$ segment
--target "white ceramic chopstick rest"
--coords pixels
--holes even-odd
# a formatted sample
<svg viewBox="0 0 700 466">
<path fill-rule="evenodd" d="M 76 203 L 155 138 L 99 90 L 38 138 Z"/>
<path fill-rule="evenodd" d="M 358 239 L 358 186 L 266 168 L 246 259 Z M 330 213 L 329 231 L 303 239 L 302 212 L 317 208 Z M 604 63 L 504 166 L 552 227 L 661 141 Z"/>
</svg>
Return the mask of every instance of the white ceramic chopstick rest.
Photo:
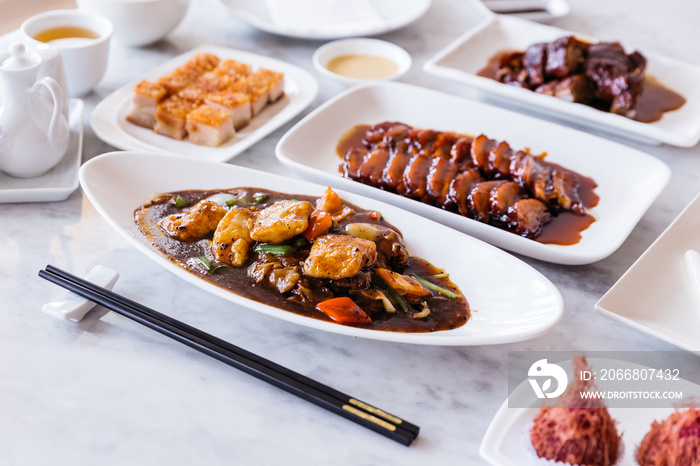
<svg viewBox="0 0 700 466">
<path fill-rule="evenodd" d="M 690 249 L 685 252 L 685 260 L 691 284 L 695 292 L 695 296 L 700 302 L 700 254 L 695 250 Z"/>
<path fill-rule="evenodd" d="M 42 311 L 56 318 L 64 320 L 80 321 L 96 304 L 71 292 L 66 292 L 64 296 L 58 301 L 47 303 L 42 306 Z M 97 265 L 83 278 L 97 285 L 111 290 L 119 277 L 119 273 L 115 270 L 101 265 Z"/>
</svg>

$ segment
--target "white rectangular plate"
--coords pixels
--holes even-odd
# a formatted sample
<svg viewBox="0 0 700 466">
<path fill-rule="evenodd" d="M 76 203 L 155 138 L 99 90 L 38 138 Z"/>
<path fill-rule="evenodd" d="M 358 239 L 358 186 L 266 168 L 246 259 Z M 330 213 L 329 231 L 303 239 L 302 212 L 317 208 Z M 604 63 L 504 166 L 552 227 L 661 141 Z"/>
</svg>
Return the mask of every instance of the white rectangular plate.
<svg viewBox="0 0 700 466">
<path fill-rule="evenodd" d="M 507 399 L 495 415 L 485 434 L 480 447 L 480 454 L 484 460 L 495 466 L 536 466 L 563 465 L 564 463 L 549 462 L 538 457 L 530 442 L 528 429 L 539 411 L 539 407 L 521 408 L 509 407 Z M 614 466 L 634 466 L 639 465 L 634 458 L 637 447 L 650 428 L 653 421 L 661 421 L 674 412 L 674 408 L 608 408 L 611 416 L 617 423 L 618 434 L 622 432 L 622 455 Z M 700 395 L 700 387 L 686 380 L 681 380 L 673 389 L 682 391 L 685 399 Z M 523 382 L 514 391 L 532 390 L 531 384 Z M 592 358 L 587 361 L 595 370 L 598 362 L 603 363 L 605 359 Z M 567 369 L 567 373 L 571 376 L 570 362 L 556 363 Z M 638 365 L 639 369 L 649 369 L 644 366 Z M 632 367 L 638 366 L 632 363 L 625 363 Z"/>
<path fill-rule="evenodd" d="M 98 137 L 109 144 L 124 150 L 145 150 L 166 152 L 205 160 L 222 162 L 229 160 L 254 144 L 305 109 L 314 99 L 318 91 L 318 85 L 315 79 L 306 71 L 288 63 L 248 52 L 228 48 L 209 46 L 202 46 L 172 59 L 136 80 L 123 86 L 102 100 L 93 111 L 91 125 Z M 197 145 L 185 140 L 181 141 L 157 134 L 150 130 L 130 123 L 126 119 L 133 94 L 134 87 L 142 80 L 155 80 L 185 63 L 199 52 L 210 53 L 222 59 L 233 59 L 250 65 L 255 69 L 261 67 L 284 73 L 285 77 L 284 96 L 278 101 L 269 105 L 231 139 L 218 147 L 209 147 Z"/>
<path fill-rule="evenodd" d="M 605 258 L 619 247 L 669 180 L 671 171 L 663 162 L 637 150 L 575 130 L 502 109 L 427 89 L 398 83 L 378 83 L 354 88 L 324 104 L 293 127 L 278 143 L 275 154 L 281 162 L 306 179 L 351 191 L 384 201 L 442 223 L 500 247 L 534 258 L 561 264 L 586 264 Z M 336 145 L 343 134 L 357 124 L 375 124 L 383 121 L 400 121 L 415 127 L 472 134 L 485 134 L 490 138 L 507 141 L 513 148 L 530 148 L 535 154 L 546 152 L 548 160 L 593 178 L 598 184 L 596 190 L 601 202 L 590 212 L 597 220 L 583 233 L 580 243 L 565 246 L 540 243 L 454 213 L 344 178 L 337 169 L 343 160 L 336 154 Z"/>
<path fill-rule="evenodd" d="M 460 288 L 475 312 L 464 326 L 451 330 L 428 333 L 398 333 L 354 328 L 306 317 L 248 299 L 205 281 L 175 264 L 154 248 L 139 231 L 133 220 L 133 212 L 154 193 L 190 189 L 223 189 L 243 186 L 269 189 L 290 194 L 321 195 L 326 187 L 294 179 L 227 164 L 199 161 L 170 155 L 144 152 L 113 152 L 92 159 L 81 167 L 80 182 L 85 193 L 100 214 L 135 247 L 167 270 L 210 293 L 245 307 L 282 319 L 316 329 L 359 337 L 397 342 L 431 345 L 480 345 L 512 342 L 536 337 L 551 329 L 562 316 L 563 304 L 559 292 L 544 276 L 520 260 L 494 247 L 439 224 L 421 218 L 404 210 L 350 193 L 338 192 L 343 199 L 360 207 L 381 212 L 386 220 L 402 231 L 407 249 L 412 255 L 423 258 L 449 272 L 451 280 Z"/>
<path fill-rule="evenodd" d="M 554 40 L 559 37 L 575 33 L 553 27 L 506 16 L 489 17 L 467 32 L 424 64 L 424 70 L 429 73 L 461 82 L 482 92 L 502 104 L 551 118 L 555 117 L 568 123 L 596 130 L 605 134 L 632 139 L 648 143 L 664 143 L 685 147 L 692 147 L 700 141 L 700 88 L 696 85 L 700 80 L 700 67 L 687 64 L 640 51 L 648 60 L 646 73 L 656 78 L 667 87 L 684 96 L 687 102 L 678 110 L 666 113 L 660 120 L 652 123 L 643 123 L 621 116 L 597 110 L 583 104 L 568 102 L 558 98 L 539 94 L 529 90 L 503 84 L 491 79 L 476 75 L 494 54 L 506 50 L 522 50 L 535 43 Z"/>
<path fill-rule="evenodd" d="M 45 174 L 31 178 L 16 178 L 0 172 L 0 202 L 7 203 L 60 201 L 65 199 L 76 190 L 79 184 L 78 177 L 78 170 L 81 163 L 83 135 L 83 101 L 78 99 L 70 99 L 69 105 L 69 121 L 70 141 L 66 153 L 59 163 Z"/>
<path fill-rule="evenodd" d="M 688 351 L 700 351 L 700 304 L 685 262 L 685 252 L 690 249 L 700 251 L 700 195 L 698 195 L 601 299 L 596 303 L 595 308 L 601 315 L 623 323 Z"/>
</svg>

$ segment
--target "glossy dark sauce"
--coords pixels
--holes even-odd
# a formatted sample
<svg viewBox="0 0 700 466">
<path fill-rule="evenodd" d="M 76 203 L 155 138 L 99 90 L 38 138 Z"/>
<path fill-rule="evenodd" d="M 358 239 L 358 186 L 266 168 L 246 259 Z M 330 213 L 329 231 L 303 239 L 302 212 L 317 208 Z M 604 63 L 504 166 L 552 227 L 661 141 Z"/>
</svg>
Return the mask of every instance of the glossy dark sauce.
<svg viewBox="0 0 700 466">
<path fill-rule="evenodd" d="M 589 214 L 578 215 L 571 212 L 560 212 L 544 225 L 541 231 L 533 240 L 545 244 L 570 245 L 578 243 L 581 239 L 581 233 L 595 221 L 594 217 Z M 355 126 L 343 134 L 336 147 L 336 153 L 342 159 L 350 149 L 356 147 L 364 147 L 364 136 L 371 125 L 361 124 Z M 599 198 L 595 191 L 597 184 L 593 179 L 559 166 L 561 170 L 575 174 L 579 184 L 579 194 L 585 208 L 592 208 L 598 204 Z"/>
<path fill-rule="evenodd" d="M 331 322 L 335 322 L 315 307 L 316 302 L 302 303 L 288 299 L 288 295 L 279 293 L 266 286 L 255 284 L 247 275 L 247 266 L 257 258 L 251 247 L 251 257 L 243 267 L 231 267 L 214 274 L 208 272 L 198 262 L 191 259 L 206 255 L 211 259 L 211 238 L 190 242 L 183 242 L 168 236 L 158 225 L 163 218 L 187 210 L 175 206 L 172 200 L 179 194 L 189 206 L 216 193 L 225 192 L 252 198 L 254 194 L 263 193 L 269 196 L 265 202 L 256 204 L 255 208 L 261 209 L 283 199 L 307 200 L 313 204 L 317 200 L 313 196 L 286 194 L 255 188 L 234 188 L 223 190 L 200 191 L 192 190 L 171 193 L 154 203 L 139 207 L 134 213 L 135 222 L 148 241 L 166 257 L 184 269 L 206 281 L 243 297 L 304 316 Z M 414 319 L 397 308 L 395 313 L 382 312 L 370 314 L 373 321 L 367 324 L 344 324 L 367 329 L 400 332 L 429 332 L 451 329 L 464 325 L 470 317 L 469 305 L 457 286 L 446 278 L 441 278 L 438 284 L 457 294 L 457 298 L 434 296 L 427 299 L 431 312 L 426 318 Z M 346 203 L 356 212 L 332 227 L 331 232 L 342 232 L 346 224 L 356 222 L 380 224 L 391 227 L 384 219 L 375 219 L 377 213 Z M 431 277 L 444 271 L 424 260 L 412 256 L 400 272 L 407 275 L 414 274 L 423 277 Z M 313 286 L 323 286 L 319 278 L 319 283 Z"/>
<path fill-rule="evenodd" d="M 651 123 L 660 120 L 665 113 L 681 108 L 687 102 L 684 97 L 660 83 L 657 79 L 649 75 L 645 75 L 643 85 L 643 89 L 640 95 L 635 108 L 636 111 L 633 120 L 645 123 Z M 490 58 L 486 66 L 477 72 L 478 76 L 485 77 L 490 79 L 497 80 L 497 73 L 503 56 L 513 53 L 514 51 L 508 50 L 497 53 Z M 593 106 L 592 107 L 602 111 L 607 111 Z"/>
</svg>

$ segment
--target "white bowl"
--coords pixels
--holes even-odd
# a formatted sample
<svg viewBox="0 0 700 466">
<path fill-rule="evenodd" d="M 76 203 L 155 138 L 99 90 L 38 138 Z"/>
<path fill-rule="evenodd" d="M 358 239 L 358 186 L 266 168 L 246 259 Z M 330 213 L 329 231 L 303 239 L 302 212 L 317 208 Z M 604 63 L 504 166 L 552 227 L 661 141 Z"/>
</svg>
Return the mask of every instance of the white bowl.
<svg viewBox="0 0 700 466">
<path fill-rule="evenodd" d="M 109 54 L 109 45 L 113 30 L 112 22 L 100 15 L 75 9 L 47 11 L 31 17 L 25 21 L 20 28 L 22 39 L 28 45 L 35 47 L 44 43 L 33 39 L 36 35 L 49 29 L 68 26 L 84 28 L 96 33 L 99 37 L 92 39 L 73 39 L 53 41 L 50 43 L 59 50 L 63 61 L 69 93 L 72 97 L 80 97 L 91 91 L 101 80 L 106 70 Z"/>
<path fill-rule="evenodd" d="M 131 46 L 144 46 L 154 43 L 163 38 L 179 25 L 186 13 L 189 5 L 189 0 L 77 0 L 78 7 L 83 10 L 100 14 L 108 18 L 114 24 L 114 40 L 124 45 Z"/>
<path fill-rule="evenodd" d="M 376 39 L 357 38 L 339 40 L 327 43 L 317 49 L 313 55 L 313 64 L 320 73 L 343 82 L 354 84 L 371 81 L 393 80 L 398 78 L 403 75 L 410 69 L 412 62 L 411 56 L 402 48 L 392 43 Z M 368 55 L 386 58 L 397 64 L 398 70 L 395 74 L 383 78 L 373 79 L 361 79 L 344 76 L 330 71 L 327 67 L 329 61 L 336 57 L 344 55 Z"/>
</svg>

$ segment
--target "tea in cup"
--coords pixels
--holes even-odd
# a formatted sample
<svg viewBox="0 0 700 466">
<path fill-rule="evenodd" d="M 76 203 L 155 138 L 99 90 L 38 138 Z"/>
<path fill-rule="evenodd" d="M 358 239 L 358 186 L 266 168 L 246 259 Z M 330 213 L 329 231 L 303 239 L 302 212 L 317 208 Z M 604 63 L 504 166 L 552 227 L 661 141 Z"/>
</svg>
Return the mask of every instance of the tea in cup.
<svg viewBox="0 0 700 466">
<path fill-rule="evenodd" d="M 102 78 L 106 70 L 109 52 L 109 44 L 113 31 L 112 23 L 107 19 L 99 15 L 78 10 L 53 10 L 33 16 L 25 21 L 20 28 L 23 41 L 29 45 L 48 43 L 59 49 L 64 65 L 69 94 L 75 98 L 86 94 L 94 88 Z"/>
</svg>

